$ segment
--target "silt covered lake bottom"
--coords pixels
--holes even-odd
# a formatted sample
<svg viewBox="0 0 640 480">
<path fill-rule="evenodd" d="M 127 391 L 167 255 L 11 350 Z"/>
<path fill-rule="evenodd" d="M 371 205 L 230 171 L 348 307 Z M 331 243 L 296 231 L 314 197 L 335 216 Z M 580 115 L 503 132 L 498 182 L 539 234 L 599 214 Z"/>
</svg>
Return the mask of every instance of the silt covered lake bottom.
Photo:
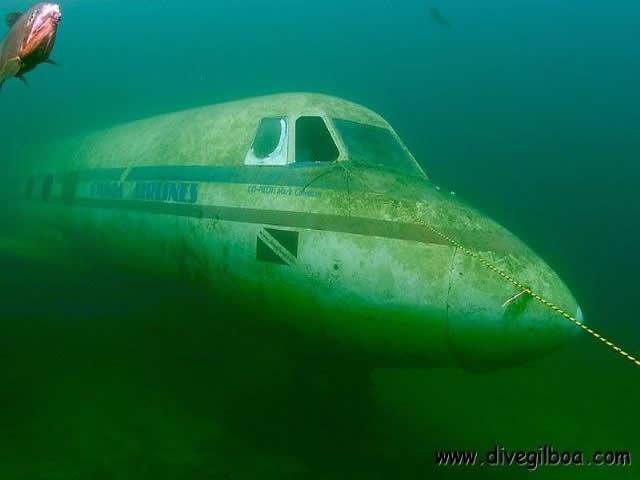
<svg viewBox="0 0 640 480">
<path fill-rule="evenodd" d="M 433 455 L 436 449 L 475 448 L 485 452 L 498 443 L 510 449 L 534 449 L 549 444 L 568 450 L 626 449 L 638 452 L 637 421 L 638 391 L 630 389 L 638 374 L 584 336 L 562 351 L 527 365 L 490 374 L 470 374 L 454 369 L 420 370 L 379 370 L 369 373 L 349 364 L 348 358 L 307 358 L 296 345 L 297 339 L 284 331 L 268 329 L 250 320 L 260 313 L 260 305 L 241 311 L 220 311 L 215 301 L 193 288 L 114 269 L 93 266 L 65 271 L 4 257 L 1 262 L 4 329 L 0 338 L 2 393 L 0 400 L 0 475 L 3 479 L 160 478 L 331 478 L 487 478 L 519 479 L 531 474 L 524 468 L 436 468 Z M 632 468 L 545 467 L 535 473 L 544 478 L 634 478 L 638 469 Z"/>
</svg>

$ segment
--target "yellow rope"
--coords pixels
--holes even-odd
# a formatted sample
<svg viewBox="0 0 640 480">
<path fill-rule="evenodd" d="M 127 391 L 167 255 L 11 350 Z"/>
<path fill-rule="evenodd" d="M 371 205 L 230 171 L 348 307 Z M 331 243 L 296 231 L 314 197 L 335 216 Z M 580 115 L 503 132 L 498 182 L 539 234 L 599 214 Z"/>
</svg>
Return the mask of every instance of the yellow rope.
<svg viewBox="0 0 640 480">
<path fill-rule="evenodd" d="M 534 298 L 546 307 L 561 315 L 568 320 L 589 334 L 594 338 L 602 342 L 623 357 L 640 367 L 640 360 L 622 349 L 614 343 L 577 319 L 572 315 L 560 307 L 550 302 L 534 291 L 520 282 L 509 274 L 501 270 L 477 253 L 465 247 L 457 241 L 437 230 L 425 222 L 421 222 L 426 228 L 439 237 L 444 239 L 456 247 L 466 255 L 480 262 L 483 266 L 496 273 L 522 291 Z"/>
</svg>

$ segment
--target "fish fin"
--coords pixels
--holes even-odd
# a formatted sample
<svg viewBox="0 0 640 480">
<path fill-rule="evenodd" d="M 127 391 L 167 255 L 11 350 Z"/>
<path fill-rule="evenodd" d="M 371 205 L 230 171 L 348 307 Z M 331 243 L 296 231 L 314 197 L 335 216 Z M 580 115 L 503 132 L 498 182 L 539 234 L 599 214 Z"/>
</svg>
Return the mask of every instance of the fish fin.
<svg viewBox="0 0 640 480">
<path fill-rule="evenodd" d="M 13 12 L 6 15 L 5 20 L 7 25 L 11 28 L 18 20 L 22 15 L 22 13 L 20 12 Z"/>
<path fill-rule="evenodd" d="M 21 60 L 19 57 L 15 57 L 8 60 L 7 61 L 2 69 L 0 69 L 0 78 L 6 79 L 12 76 L 17 75 L 21 68 Z"/>
<path fill-rule="evenodd" d="M 54 66 L 60 66 L 60 64 L 54 60 L 50 59 L 48 59 L 43 62 Z"/>
<path fill-rule="evenodd" d="M 5 63 L 4 68 L 0 69 L 0 78 L 2 78 L 3 83 L 7 78 L 12 77 L 16 75 L 20 72 L 20 68 L 22 68 L 22 60 L 20 60 L 20 57 L 11 58 Z"/>
<path fill-rule="evenodd" d="M 23 75 L 16 75 L 16 79 L 17 78 L 22 81 L 25 85 L 25 86 L 29 87 L 29 84 L 25 76 Z"/>
</svg>

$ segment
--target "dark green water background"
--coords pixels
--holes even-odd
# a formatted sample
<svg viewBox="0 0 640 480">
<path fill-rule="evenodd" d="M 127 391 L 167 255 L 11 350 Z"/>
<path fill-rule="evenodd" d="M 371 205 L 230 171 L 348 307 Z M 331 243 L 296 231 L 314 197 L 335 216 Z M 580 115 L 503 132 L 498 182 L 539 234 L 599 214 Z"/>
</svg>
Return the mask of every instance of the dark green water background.
<svg viewBox="0 0 640 480">
<path fill-rule="evenodd" d="M 637 1 L 463 0 L 434 3 L 418 1 L 171 1 L 61 0 L 64 16 L 54 54 L 63 67 L 42 66 L 30 75 L 31 88 L 9 80 L 0 94 L 0 163 L 19 162 L 22 145 L 177 109 L 281 91 L 315 91 L 345 97 L 375 109 L 391 122 L 435 182 L 457 193 L 519 235 L 551 264 L 576 294 L 590 324 L 636 353 L 640 352 L 638 313 L 640 142 L 640 5 Z M 308 478 L 337 479 L 438 478 L 521 479 L 631 479 L 640 478 L 640 370 L 584 335 L 562 351 L 522 367 L 477 376 L 453 369 L 424 371 L 376 371 L 368 378 L 351 371 L 332 377 L 343 365 L 337 360 L 320 371 L 300 369 L 278 338 L 258 326 L 235 330 L 248 313 L 216 311 L 215 302 L 178 285 L 123 272 L 65 272 L 3 258 L 0 267 L 0 479 L 19 479 Z M 542 468 L 531 474 L 522 468 L 442 469 L 434 465 L 434 450 L 449 448 L 491 449 L 498 442 L 511 449 L 535 449 L 547 443 L 568 450 L 629 449 L 635 465 L 625 468 Z M 450 29 L 433 22 L 428 10 L 436 5 L 451 23 Z M 24 1 L 2 0 L 2 13 L 25 8 Z M 202 312 L 214 312 L 227 328 L 210 326 Z"/>
</svg>

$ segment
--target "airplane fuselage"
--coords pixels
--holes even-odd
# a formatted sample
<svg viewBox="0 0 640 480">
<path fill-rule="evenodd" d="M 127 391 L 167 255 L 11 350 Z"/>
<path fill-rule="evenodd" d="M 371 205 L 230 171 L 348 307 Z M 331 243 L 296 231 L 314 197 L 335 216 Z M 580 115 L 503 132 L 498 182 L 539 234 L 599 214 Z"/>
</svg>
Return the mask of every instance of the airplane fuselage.
<svg viewBox="0 0 640 480">
<path fill-rule="evenodd" d="M 537 357 L 562 345 L 575 329 L 526 297 L 503 305 L 514 292 L 513 286 L 434 232 L 442 232 L 484 256 L 573 312 L 580 310 L 574 298 L 556 274 L 514 235 L 450 194 L 437 191 L 388 123 L 363 107 L 330 97 L 302 94 L 267 97 L 161 116 L 68 140 L 34 150 L 11 176 L 10 206 L 22 226 L 20 234 L 59 259 L 98 257 L 135 266 L 143 271 L 201 283 L 232 308 L 234 304 L 256 303 L 304 334 L 328 340 L 368 356 L 376 366 L 436 366 L 457 365 L 477 369 L 513 364 Z"/>
</svg>

